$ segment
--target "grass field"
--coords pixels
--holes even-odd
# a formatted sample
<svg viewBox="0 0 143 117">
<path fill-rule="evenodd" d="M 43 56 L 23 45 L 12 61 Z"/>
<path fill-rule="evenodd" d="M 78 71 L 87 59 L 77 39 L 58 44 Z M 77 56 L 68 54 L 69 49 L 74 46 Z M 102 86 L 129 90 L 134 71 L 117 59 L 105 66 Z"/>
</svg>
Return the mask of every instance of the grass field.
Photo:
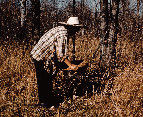
<svg viewBox="0 0 143 117">
<path fill-rule="evenodd" d="M 109 82 L 110 81 L 106 81 L 105 88 L 99 93 L 94 92 L 94 94 L 88 98 L 86 96 L 80 97 L 72 101 L 70 100 L 65 100 L 59 107 L 57 111 L 50 111 L 43 107 L 38 106 L 38 97 L 37 82 L 36 78 L 34 65 L 30 57 L 30 52 L 33 46 L 34 45 L 29 45 L 25 46 L 24 44 L 14 41 L 4 41 L 0 48 L 0 76 L 1 84 L 0 82 L 1 87 L 0 104 L 0 116 L 3 117 L 12 117 L 10 116 L 16 117 L 20 116 L 27 117 L 38 116 L 42 117 L 47 116 L 58 116 L 62 117 L 67 116 L 71 117 L 72 116 L 84 116 L 91 117 L 98 116 L 100 117 L 111 116 L 115 117 L 116 116 L 122 117 L 123 116 L 137 117 L 142 116 L 143 110 L 143 70 L 142 59 L 140 53 L 139 42 L 131 42 L 128 38 L 123 40 L 124 37 L 120 37 L 120 39 L 118 39 L 116 48 L 118 60 L 117 61 L 119 67 L 116 70 L 117 74 L 114 78 L 113 85 L 112 89 L 108 90 Z M 82 37 L 84 38 L 76 38 L 76 56 L 78 60 L 83 59 L 90 59 L 91 58 L 99 43 L 99 39 L 87 36 Z M 90 65 L 89 70 L 99 69 L 95 61 L 95 65 Z M 95 60 L 96 61 L 100 60 L 98 55 Z M 91 53 L 87 56 L 84 56 L 89 53 Z"/>
</svg>

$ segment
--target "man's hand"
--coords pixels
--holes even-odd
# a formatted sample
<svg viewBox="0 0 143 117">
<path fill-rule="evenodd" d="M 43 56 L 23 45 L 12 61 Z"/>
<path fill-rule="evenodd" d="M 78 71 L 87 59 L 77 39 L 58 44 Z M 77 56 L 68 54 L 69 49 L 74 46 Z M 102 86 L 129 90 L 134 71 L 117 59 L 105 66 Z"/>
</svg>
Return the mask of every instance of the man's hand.
<svg viewBox="0 0 143 117">
<path fill-rule="evenodd" d="M 75 72 L 78 68 L 78 65 L 72 64 L 66 69 L 62 69 L 65 70 L 75 70 Z"/>
<path fill-rule="evenodd" d="M 78 69 L 78 65 L 72 64 L 71 63 L 68 59 L 65 59 L 64 61 L 68 66 L 68 68 L 64 70 L 75 70 L 75 71 Z"/>
<path fill-rule="evenodd" d="M 71 70 L 75 70 L 75 72 L 78 68 L 78 65 L 72 64 L 70 68 Z"/>
</svg>

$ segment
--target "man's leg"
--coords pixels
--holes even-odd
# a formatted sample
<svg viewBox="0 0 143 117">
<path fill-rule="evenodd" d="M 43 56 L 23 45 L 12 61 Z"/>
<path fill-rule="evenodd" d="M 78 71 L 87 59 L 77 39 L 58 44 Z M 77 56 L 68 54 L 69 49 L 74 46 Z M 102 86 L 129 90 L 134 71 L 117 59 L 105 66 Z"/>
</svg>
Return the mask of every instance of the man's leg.
<svg viewBox="0 0 143 117">
<path fill-rule="evenodd" d="M 48 108 L 49 107 L 52 106 L 53 92 L 52 94 L 53 88 L 53 82 L 52 84 L 53 77 L 50 72 L 49 74 L 44 68 L 44 60 L 38 61 L 34 60 L 35 67 L 36 71 L 36 75 L 37 79 L 38 88 L 39 102 L 42 103 L 46 104 Z"/>
</svg>

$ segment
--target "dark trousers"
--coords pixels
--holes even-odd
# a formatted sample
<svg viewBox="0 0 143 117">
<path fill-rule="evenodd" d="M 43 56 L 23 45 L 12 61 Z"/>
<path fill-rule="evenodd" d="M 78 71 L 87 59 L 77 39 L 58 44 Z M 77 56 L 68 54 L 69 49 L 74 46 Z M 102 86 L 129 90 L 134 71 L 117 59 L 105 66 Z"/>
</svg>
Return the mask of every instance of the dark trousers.
<svg viewBox="0 0 143 117">
<path fill-rule="evenodd" d="M 53 106 L 53 103 L 51 102 L 55 101 L 53 99 L 54 95 L 53 97 L 53 91 L 52 93 L 53 89 L 53 84 L 52 82 L 53 78 L 52 73 L 48 73 L 44 68 L 44 60 L 39 61 L 33 60 L 35 65 L 36 73 L 37 80 L 38 90 L 39 102 L 42 103 L 43 103 L 50 107 L 51 106 Z"/>
<path fill-rule="evenodd" d="M 36 73 L 37 80 L 38 90 L 39 101 L 40 103 L 44 103 L 46 106 L 47 107 L 55 106 L 55 107 L 59 106 L 59 104 L 61 101 L 62 103 L 64 98 L 60 96 L 55 97 L 53 91 L 53 81 L 52 83 L 54 76 L 52 75 L 53 67 L 54 66 L 50 65 L 48 67 L 51 71 L 51 73 L 48 73 L 44 68 L 44 62 L 45 62 L 44 60 L 38 61 L 37 61 L 33 59 L 35 65 Z"/>
</svg>

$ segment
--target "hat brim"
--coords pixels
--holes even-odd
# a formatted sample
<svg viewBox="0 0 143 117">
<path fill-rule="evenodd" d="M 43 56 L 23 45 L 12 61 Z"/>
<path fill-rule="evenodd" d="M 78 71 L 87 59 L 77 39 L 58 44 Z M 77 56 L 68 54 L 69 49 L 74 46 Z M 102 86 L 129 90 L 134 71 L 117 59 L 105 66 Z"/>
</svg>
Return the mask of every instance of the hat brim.
<svg viewBox="0 0 143 117">
<path fill-rule="evenodd" d="M 83 27 L 83 25 L 75 24 L 69 24 L 65 22 L 59 22 L 57 23 L 65 25 L 69 26 L 67 25 L 72 26 Z"/>
</svg>

